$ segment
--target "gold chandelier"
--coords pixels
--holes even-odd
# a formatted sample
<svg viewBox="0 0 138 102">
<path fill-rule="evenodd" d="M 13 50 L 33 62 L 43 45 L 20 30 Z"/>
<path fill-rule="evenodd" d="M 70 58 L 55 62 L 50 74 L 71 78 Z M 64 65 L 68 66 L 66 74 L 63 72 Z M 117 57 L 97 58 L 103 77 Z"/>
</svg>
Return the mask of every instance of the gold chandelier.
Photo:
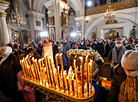
<svg viewBox="0 0 138 102">
<path fill-rule="evenodd" d="M 115 16 L 115 14 L 114 9 L 111 9 L 111 6 L 108 6 L 108 8 L 105 13 L 104 18 L 109 18 L 109 20 L 114 18 Z"/>
<path fill-rule="evenodd" d="M 23 17 L 21 13 L 19 13 L 17 8 L 17 4 L 15 4 L 15 11 L 14 13 L 12 8 L 11 18 L 10 16 L 8 21 L 9 23 L 13 23 L 17 24 L 17 26 L 23 25 L 22 26 L 25 24 L 26 24 L 26 22 Z"/>
</svg>

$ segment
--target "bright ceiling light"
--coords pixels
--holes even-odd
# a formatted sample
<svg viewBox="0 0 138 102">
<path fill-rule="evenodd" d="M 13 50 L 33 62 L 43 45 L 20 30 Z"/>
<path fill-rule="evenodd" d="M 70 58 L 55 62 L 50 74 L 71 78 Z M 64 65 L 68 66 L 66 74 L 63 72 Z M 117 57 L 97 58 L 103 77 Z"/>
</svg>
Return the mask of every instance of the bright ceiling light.
<svg viewBox="0 0 138 102">
<path fill-rule="evenodd" d="M 89 0 L 87 3 L 88 6 L 91 6 L 92 4 L 91 0 L 90 2 Z"/>
<path fill-rule="evenodd" d="M 75 33 L 71 33 L 71 36 L 74 37 L 78 34 Z"/>
<path fill-rule="evenodd" d="M 43 37 L 44 37 L 48 36 L 48 32 L 40 32 L 40 36 Z"/>
</svg>

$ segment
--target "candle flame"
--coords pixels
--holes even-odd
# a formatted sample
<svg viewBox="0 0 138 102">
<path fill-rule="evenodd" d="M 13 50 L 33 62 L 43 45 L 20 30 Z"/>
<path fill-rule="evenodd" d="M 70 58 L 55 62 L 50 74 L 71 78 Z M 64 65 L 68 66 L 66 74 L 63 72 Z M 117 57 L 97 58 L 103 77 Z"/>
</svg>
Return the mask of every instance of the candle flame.
<svg viewBox="0 0 138 102">
<path fill-rule="evenodd" d="M 62 53 L 59 55 L 62 56 Z"/>
<path fill-rule="evenodd" d="M 82 62 L 83 58 L 83 57 L 79 57 L 81 60 Z"/>
<path fill-rule="evenodd" d="M 90 62 L 93 62 L 93 60 L 90 60 Z"/>
<path fill-rule="evenodd" d="M 58 55 L 60 54 L 56 54 L 56 57 L 60 56 Z"/>
<path fill-rule="evenodd" d="M 49 54 L 47 53 L 44 55 L 47 56 Z"/>
<path fill-rule="evenodd" d="M 74 63 L 76 63 L 76 60 L 74 60 Z"/>
<path fill-rule="evenodd" d="M 90 61 L 89 64 L 90 65 L 91 65 Z"/>
<path fill-rule="evenodd" d="M 87 55 L 86 57 L 87 59 L 89 55 Z"/>
</svg>

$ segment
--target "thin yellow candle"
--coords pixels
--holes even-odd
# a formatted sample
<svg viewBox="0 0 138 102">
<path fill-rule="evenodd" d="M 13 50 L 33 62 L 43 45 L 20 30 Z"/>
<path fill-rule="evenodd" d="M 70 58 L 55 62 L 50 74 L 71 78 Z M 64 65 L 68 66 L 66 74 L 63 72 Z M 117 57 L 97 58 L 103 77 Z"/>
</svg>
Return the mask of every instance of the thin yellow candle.
<svg viewBox="0 0 138 102">
<path fill-rule="evenodd" d="M 56 88 L 55 85 L 55 81 L 53 68 L 51 58 L 50 56 L 49 63 L 50 61 L 50 67 L 52 72 L 51 75 L 53 80 L 53 84 L 54 90 Z"/>
<path fill-rule="evenodd" d="M 32 60 L 34 68 L 34 70 L 36 77 L 36 82 L 38 82 L 39 78 L 36 66 L 35 61 L 33 56 Z"/>
<path fill-rule="evenodd" d="M 33 79 L 36 83 L 36 78 L 33 68 L 34 70 L 33 65 L 31 65 L 31 68 L 34 79 L 33 77 Z"/>
<path fill-rule="evenodd" d="M 38 76 L 38 80 L 40 84 L 40 77 L 39 68 L 37 63 L 37 59 L 35 59 L 34 64 L 35 62 L 36 69 Z"/>
<path fill-rule="evenodd" d="M 65 80 L 64 71 L 62 58 L 62 52 L 60 55 L 60 62 L 62 71 L 63 79 L 63 83 L 64 93 L 65 91 Z"/>
<path fill-rule="evenodd" d="M 59 69 L 59 65 L 57 68 L 57 75 L 58 79 L 59 89 L 60 91 L 60 78 Z"/>
<path fill-rule="evenodd" d="M 90 59 L 91 65 L 90 71 L 91 75 L 91 94 L 92 92 L 92 82 L 93 70 L 93 61 L 91 60 Z"/>
<path fill-rule="evenodd" d="M 69 77 L 68 75 L 66 79 L 67 83 L 68 94 L 70 94 L 70 82 Z"/>
<path fill-rule="evenodd" d="M 41 63 L 41 59 L 38 60 L 38 61 L 40 73 L 40 79 L 42 82 L 42 70 L 41 67 L 42 69 Z"/>
<path fill-rule="evenodd" d="M 47 75 L 46 73 L 48 80 L 48 84 L 52 85 L 51 80 L 50 82 L 49 70 L 48 68 L 47 61 L 46 57 L 48 53 L 46 54 L 45 54 L 44 58 L 46 69 L 46 71 Z"/>
<path fill-rule="evenodd" d="M 23 60 L 20 60 L 20 64 L 22 68 L 23 74 L 24 72 L 24 77 L 26 77 L 25 69 L 23 64 Z"/>
<path fill-rule="evenodd" d="M 81 72 L 81 81 L 82 93 L 83 98 L 84 96 L 84 81 L 83 77 L 84 69 L 82 65 L 83 63 L 83 57 L 79 57 L 81 60 L 81 66 L 80 64 Z"/>
<path fill-rule="evenodd" d="M 76 86 L 77 96 L 78 98 L 78 84 L 77 73 L 76 64 L 76 60 L 74 60 L 74 66 L 75 72 L 76 82 Z"/>
<path fill-rule="evenodd" d="M 74 84 L 74 72 L 71 80 L 72 86 L 73 97 L 75 95 Z"/>
<path fill-rule="evenodd" d="M 87 88 L 87 93 L 89 97 L 89 82 L 88 78 L 89 80 L 88 76 L 89 78 L 88 66 L 88 54 L 85 59 L 86 64 L 85 68 L 86 66 L 86 76 Z"/>
<path fill-rule="evenodd" d="M 58 58 L 57 58 L 59 54 L 56 54 L 55 58 L 56 68 L 58 68 Z"/>
</svg>

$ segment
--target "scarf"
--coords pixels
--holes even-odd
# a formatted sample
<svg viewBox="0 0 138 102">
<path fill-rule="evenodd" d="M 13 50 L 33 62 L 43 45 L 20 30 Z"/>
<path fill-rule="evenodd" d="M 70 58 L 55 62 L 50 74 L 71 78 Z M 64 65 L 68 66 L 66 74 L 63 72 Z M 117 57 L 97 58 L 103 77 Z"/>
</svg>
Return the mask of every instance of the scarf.
<svg viewBox="0 0 138 102">
<path fill-rule="evenodd" d="M 112 58 L 113 62 L 117 62 L 115 63 L 120 64 L 121 62 L 122 57 L 125 52 L 125 47 L 123 46 L 121 46 L 119 53 L 119 55 L 117 55 L 117 47 L 115 46 L 113 50 L 113 60 Z"/>
<path fill-rule="evenodd" d="M 118 101 L 121 102 L 138 102 L 138 98 L 137 100 L 138 94 L 138 87 L 137 89 L 138 85 L 138 77 L 133 77 L 127 76 L 126 80 L 121 84 L 120 88 L 119 97 Z"/>
<path fill-rule="evenodd" d="M 5 55 L 3 55 L 1 61 L 0 60 L 0 65 L 5 61 L 12 52 L 12 48 L 10 47 L 6 47 Z"/>
</svg>

